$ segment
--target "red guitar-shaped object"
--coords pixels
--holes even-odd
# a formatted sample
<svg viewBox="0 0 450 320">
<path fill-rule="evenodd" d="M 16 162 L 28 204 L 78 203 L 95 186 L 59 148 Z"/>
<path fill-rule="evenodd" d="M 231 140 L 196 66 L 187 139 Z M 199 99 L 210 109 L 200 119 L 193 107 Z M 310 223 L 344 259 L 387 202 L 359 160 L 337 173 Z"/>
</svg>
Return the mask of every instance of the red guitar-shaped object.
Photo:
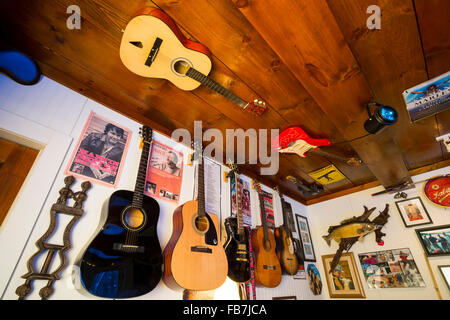
<svg viewBox="0 0 450 320">
<path fill-rule="evenodd" d="M 302 157 L 306 157 L 306 152 L 311 152 L 323 156 L 340 160 L 345 162 L 350 165 L 357 166 L 362 165 L 362 161 L 355 158 L 347 158 L 319 150 L 318 147 L 331 145 L 331 142 L 327 139 L 313 139 L 306 134 L 303 129 L 297 126 L 293 126 L 282 131 L 272 142 L 272 149 L 282 153 L 294 153 Z"/>
<path fill-rule="evenodd" d="M 169 16 L 157 8 L 143 8 L 137 12 L 127 25 L 123 34 L 120 47 L 120 57 L 124 65 L 132 72 L 144 77 L 167 79 L 182 90 L 193 90 L 202 84 L 215 91 L 244 109 L 260 115 L 266 110 L 265 102 L 257 100 L 247 102 L 206 76 L 211 71 L 212 65 L 208 48 L 201 44 L 187 39 Z"/>
</svg>

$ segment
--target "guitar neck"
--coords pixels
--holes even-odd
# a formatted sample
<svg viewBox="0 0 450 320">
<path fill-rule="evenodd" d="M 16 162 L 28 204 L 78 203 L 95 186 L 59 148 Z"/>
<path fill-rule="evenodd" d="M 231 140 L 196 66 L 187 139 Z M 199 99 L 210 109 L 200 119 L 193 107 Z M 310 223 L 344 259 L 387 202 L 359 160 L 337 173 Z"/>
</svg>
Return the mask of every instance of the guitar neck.
<svg viewBox="0 0 450 320">
<path fill-rule="evenodd" d="M 238 105 L 242 108 L 245 109 L 248 107 L 249 103 L 240 98 L 219 84 L 206 76 L 200 72 L 190 67 L 186 73 L 186 77 L 187 76 L 201 83 L 209 88 L 214 91 L 220 94 L 234 103 Z"/>
<path fill-rule="evenodd" d="M 133 196 L 132 205 L 133 208 L 142 208 L 143 202 L 144 191 L 146 175 L 148 159 L 149 155 L 150 146 L 151 142 L 144 142 L 143 145 L 141 157 L 137 176 L 136 181 L 135 188 Z"/>
<path fill-rule="evenodd" d="M 283 220 L 283 224 L 285 228 L 285 230 L 289 238 L 292 238 L 292 235 L 289 220 L 288 213 L 286 209 L 287 205 L 284 200 L 283 195 L 280 193 L 281 206 L 282 210 Z"/>
<path fill-rule="evenodd" d="M 206 216 L 205 201 L 205 197 L 204 176 L 204 160 L 200 155 L 199 159 L 198 168 L 198 183 L 197 181 L 198 187 L 198 192 L 197 196 L 198 206 L 198 212 L 199 216 Z"/>
<path fill-rule="evenodd" d="M 240 184 L 240 176 L 235 171 L 235 175 L 236 195 L 236 202 L 237 222 L 237 229 L 239 234 L 244 234 L 243 216 L 242 212 L 241 189 L 239 186 Z"/>
</svg>

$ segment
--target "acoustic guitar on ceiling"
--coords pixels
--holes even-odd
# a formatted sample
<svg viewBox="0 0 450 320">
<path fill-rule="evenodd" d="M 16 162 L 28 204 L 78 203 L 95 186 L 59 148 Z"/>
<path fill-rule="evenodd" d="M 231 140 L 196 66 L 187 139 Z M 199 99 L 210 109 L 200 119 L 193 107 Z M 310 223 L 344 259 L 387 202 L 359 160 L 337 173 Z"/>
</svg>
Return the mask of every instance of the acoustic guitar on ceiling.
<svg viewBox="0 0 450 320">
<path fill-rule="evenodd" d="M 207 213 L 205 205 L 204 166 L 202 156 L 202 144 L 196 142 L 194 148 L 194 156 L 198 159 L 197 200 L 189 201 L 175 209 L 173 216 L 173 229 L 171 237 L 163 252 L 164 258 L 164 270 L 163 281 L 170 288 L 174 290 L 180 290 L 184 289 L 198 291 L 212 290 L 218 288 L 225 282 L 228 271 L 227 258 L 218 234 L 219 222 L 217 215 Z"/>
<path fill-rule="evenodd" d="M 266 111 L 265 103 L 256 99 L 252 102 L 245 101 L 207 76 L 211 70 L 212 64 L 209 50 L 203 45 L 186 38 L 172 19 L 162 11 L 156 8 L 143 8 L 137 12 L 127 25 L 123 34 L 120 46 L 120 57 L 124 65 L 132 72 L 144 77 L 166 79 L 179 88 L 188 91 L 195 89 L 202 84 L 225 97 L 245 110 L 261 115 Z"/>
<path fill-rule="evenodd" d="M 110 196 L 108 208 L 108 216 L 104 225 L 85 251 L 80 262 L 80 275 L 83 286 L 92 294 L 100 297 L 113 298 L 129 298 L 139 296 L 147 293 L 154 289 L 162 277 L 162 254 L 157 232 L 157 226 L 160 209 L 157 201 L 153 198 L 144 195 L 144 186 L 150 147 L 152 140 L 152 129 L 145 126 L 142 129 L 143 144 L 141 158 L 134 192 L 127 190 L 117 190 Z"/>
<path fill-rule="evenodd" d="M 254 187 L 258 193 L 261 216 L 261 222 L 262 226 L 257 227 L 256 231 L 252 233 L 252 243 L 256 258 L 255 277 L 257 284 L 270 288 L 276 287 L 280 284 L 282 277 L 282 272 L 280 262 L 275 251 L 276 245 L 274 234 L 267 225 L 264 201 L 259 182 L 254 182 Z"/>
<path fill-rule="evenodd" d="M 272 141 L 272 149 L 282 153 L 294 153 L 304 158 L 308 152 L 329 158 L 340 160 L 352 166 L 362 166 L 362 160 L 353 157 L 349 158 L 343 157 L 327 152 L 320 150 L 319 147 L 332 145 L 329 139 L 317 139 L 311 138 L 300 126 L 293 126 L 284 130 L 276 137 Z"/>
</svg>

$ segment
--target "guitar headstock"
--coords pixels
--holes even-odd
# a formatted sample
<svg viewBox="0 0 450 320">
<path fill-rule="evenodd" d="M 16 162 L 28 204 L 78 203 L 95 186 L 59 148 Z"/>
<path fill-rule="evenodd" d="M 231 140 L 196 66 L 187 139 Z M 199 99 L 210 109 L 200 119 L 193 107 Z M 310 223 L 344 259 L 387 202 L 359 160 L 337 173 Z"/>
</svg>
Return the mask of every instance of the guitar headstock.
<svg viewBox="0 0 450 320">
<path fill-rule="evenodd" d="M 267 107 L 266 108 L 266 103 L 263 101 L 255 99 L 253 102 L 249 102 L 246 108 L 245 109 L 254 113 L 260 116 L 266 111 Z"/>
<path fill-rule="evenodd" d="M 256 181 L 252 180 L 252 185 L 253 189 L 254 189 L 259 193 L 261 193 L 261 190 L 260 183 Z"/>
<path fill-rule="evenodd" d="M 196 160 L 202 157 L 202 142 L 200 141 L 194 140 L 191 145 L 194 151 L 193 155 L 193 160 Z"/>
<path fill-rule="evenodd" d="M 142 138 L 142 143 L 147 143 L 151 144 L 152 142 L 152 134 L 153 132 L 151 128 L 145 125 L 139 129 L 139 132 Z"/>
</svg>

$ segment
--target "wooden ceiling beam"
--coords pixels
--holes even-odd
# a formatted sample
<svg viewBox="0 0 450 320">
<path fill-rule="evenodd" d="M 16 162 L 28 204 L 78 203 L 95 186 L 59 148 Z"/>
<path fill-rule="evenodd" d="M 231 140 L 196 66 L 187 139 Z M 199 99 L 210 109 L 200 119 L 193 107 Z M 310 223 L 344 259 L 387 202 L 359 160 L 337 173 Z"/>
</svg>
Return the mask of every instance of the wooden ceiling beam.
<svg viewBox="0 0 450 320">
<path fill-rule="evenodd" d="M 272 48 L 314 99 L 323 111 L 347 139 L 354 139 L 366 134 L 362 124 L 368 118 L 365 105 L 373 99 L 366 81 L 350 49 L 346 42 L 332 13 L 325 0 L 310 1 L 267 0 L 247 2 L 245 6 L 241 6 L 242 1 L 234 1 L 239 9 Z M 398 184 L 410 179 L 401 151 L 391 136 L 385 132 L 378 135 L 369 137 L 351 143 L 351 145 L 379 181 L 386 187 Z"/>
</svg>

